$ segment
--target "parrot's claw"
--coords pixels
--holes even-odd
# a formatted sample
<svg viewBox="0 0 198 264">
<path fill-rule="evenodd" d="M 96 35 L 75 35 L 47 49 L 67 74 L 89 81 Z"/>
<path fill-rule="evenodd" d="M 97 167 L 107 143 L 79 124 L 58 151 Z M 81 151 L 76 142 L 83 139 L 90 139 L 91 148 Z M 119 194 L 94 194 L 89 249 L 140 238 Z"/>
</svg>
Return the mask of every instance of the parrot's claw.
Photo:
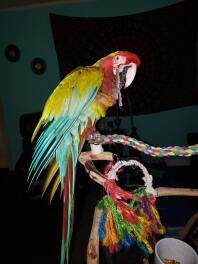
<svg viewBox="0 0 198 264">
<path fill-rule="evenodd" d="M 92 133 L 88 136 L 88 138 L 87 139 L 90 144 L 100 144 L 99 139 L 101 138 L 101 134 L 97 131 L 96 131 Z"/>
</svg>

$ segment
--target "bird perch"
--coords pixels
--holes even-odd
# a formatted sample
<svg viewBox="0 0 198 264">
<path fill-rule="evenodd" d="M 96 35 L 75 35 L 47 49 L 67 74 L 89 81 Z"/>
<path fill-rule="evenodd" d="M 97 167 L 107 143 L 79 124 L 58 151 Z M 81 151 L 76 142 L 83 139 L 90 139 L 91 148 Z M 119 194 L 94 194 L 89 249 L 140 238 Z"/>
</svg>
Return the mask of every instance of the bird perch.
<svg viewBox="0 0 198 264">
<path fill-rule="evenodd" d="M 98 154 L 94 154 L 91 152 L 82 152 L 79 157 L 79 159 L 80 163 L 84 166 L 91 179 L 103 186 L 103 184 L 105 181 L 105 177 L 102 173 L 98 171 L 93 163 L 94 160 L 107 160 L 112 161 L 113 159 L 113 154 L 110 152 L 103 152 Z M 157 197 L 164 196 L 198 196 L 198 189 L 186 188 L 175 188 L 163 187 L 159 187 L 155 189 L 157 192 Z"/>
<path fill-rule="evenodd" d="M 92 152 L 82 152 L 79 157 L 79 159 L 80 163 L 84 166 L 86 171 L 89 175 L 90 178 L 99 184 L 103 186 L 104 183 L 106 179 L 104 175 L 99 171 L 96 168 L 93 162 L 95 160 L 107 160 L 112 161 L 113 159 L 113 154 L 110 152 L 103 152 L 96 154 Z M 98 264 L 99 262 L 99 239 L 97 234 L 98 232 L 98 226 L 102 211 L 97 208 L 95 208 L 92 227 L 90 236 L 87 249 L 87 264 Z M 184 188 L 175 188 L 163 187 L 159 187 L 155 189 L 157 194 L 157 197 L 166 196 L 198 196 L 198 189 Z"/>
</svg>

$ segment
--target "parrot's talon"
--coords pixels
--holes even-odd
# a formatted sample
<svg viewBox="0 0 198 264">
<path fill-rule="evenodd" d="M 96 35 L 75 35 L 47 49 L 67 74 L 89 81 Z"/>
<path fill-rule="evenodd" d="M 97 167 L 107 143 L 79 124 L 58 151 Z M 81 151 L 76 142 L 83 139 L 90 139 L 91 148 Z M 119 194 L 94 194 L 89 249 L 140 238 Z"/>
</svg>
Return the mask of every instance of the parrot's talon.
<svg viewBox="0 0 198 264">
<path fill-rule="evenodd" d="M 101 135 L 98 131 L 91 133 L 88 137 L 87 139 L 90 144 L 94 144 L 98 145 L 99 143 L 98 144 L 98 139 L 100 139 Z"/>
<path fill-rule="evenodd" d="M 103 152 L 103 150 L 102 146 L 99 142 L 99 140 L 101 136 L 101 134 L 100 133 L 96 131 L 89 135 L 88 140 L 89 144 L 90 142 L 91 152 L 94 154 L 98 154 Z"/>
</svg>

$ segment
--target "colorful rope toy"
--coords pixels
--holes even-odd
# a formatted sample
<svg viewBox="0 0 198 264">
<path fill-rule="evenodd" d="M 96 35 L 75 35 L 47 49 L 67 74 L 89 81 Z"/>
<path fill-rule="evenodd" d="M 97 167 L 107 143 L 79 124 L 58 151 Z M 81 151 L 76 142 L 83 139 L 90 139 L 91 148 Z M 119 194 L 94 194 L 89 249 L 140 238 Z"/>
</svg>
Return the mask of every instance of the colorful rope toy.
<svg viewBox="0 0 198 264">
<path fill-rule="evenodd" d="M 106 178 L 104 185 L 104 188 L 107 193 L 98 204 L 98 208 L 102 210 L 102 214 L 100 220 L 98 234 L 103 246 L 105 246 L 109 251 L 111 253 L 119 251 L 122 247 L 129 247 L 136 245 L 147 255 L 152 253 L 155 243 L 155 234 L 165 234 L 165 227 L 161 224 L 159 215 L 155 205 L 156 197 L 156 193 L 152 186 L 152 177 L 141 163 L 135 160 L 131 160 L 129 161 L 119 161 L 105 174 Z M 125 191 L 116 184 L 117 176 L 117 172 L 124 166 L 138 166 L 144 175 L 143 179 L 146 185 L 131 192 Z"/>
<path fill-rule="evenodd" d="M 146 154 L 154 157 L 158 157 L 179 156 L 183 156 L 188 157 L 194 155 L 198 155 L 198 144 L 193 145 L 185 147 L 176 146 L 160 147 L 155 147 L 147 144 L 134 138 L 129 137 L 125 135 L 120 135 L 116 134 L 110 135 L 102 135 L 99 133 L 94 133 L 93 135 L 92 133 L 88 139 L 92 144 L 111 144 L 118 143 L 129 146 Z"/>
</svg>

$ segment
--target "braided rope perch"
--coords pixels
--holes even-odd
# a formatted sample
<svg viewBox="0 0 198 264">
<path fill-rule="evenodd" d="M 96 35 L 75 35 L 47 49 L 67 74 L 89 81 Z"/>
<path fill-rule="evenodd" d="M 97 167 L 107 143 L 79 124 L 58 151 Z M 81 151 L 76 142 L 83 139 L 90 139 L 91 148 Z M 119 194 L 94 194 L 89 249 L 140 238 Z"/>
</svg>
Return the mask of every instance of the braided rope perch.
<svg viewBox="0 0 198 264">
<path fill-rule="evenodd" d="M 152 146 L 136 139 L 125 135 L 120 135 L 116 134 L 110 135 L 102 135 L 98 133 L 93 133 L 88 139 L 91 144 L 112 144 L 117 143 L 131 147 L 148 155 L 155 157 L 169 157 L 178 156 L 189 157 L 193 155 L 198 155 L 198 144 L 187 146 L 182 146 L 184 147 L 178 146 L 158 147 Z"/>
</svg>

